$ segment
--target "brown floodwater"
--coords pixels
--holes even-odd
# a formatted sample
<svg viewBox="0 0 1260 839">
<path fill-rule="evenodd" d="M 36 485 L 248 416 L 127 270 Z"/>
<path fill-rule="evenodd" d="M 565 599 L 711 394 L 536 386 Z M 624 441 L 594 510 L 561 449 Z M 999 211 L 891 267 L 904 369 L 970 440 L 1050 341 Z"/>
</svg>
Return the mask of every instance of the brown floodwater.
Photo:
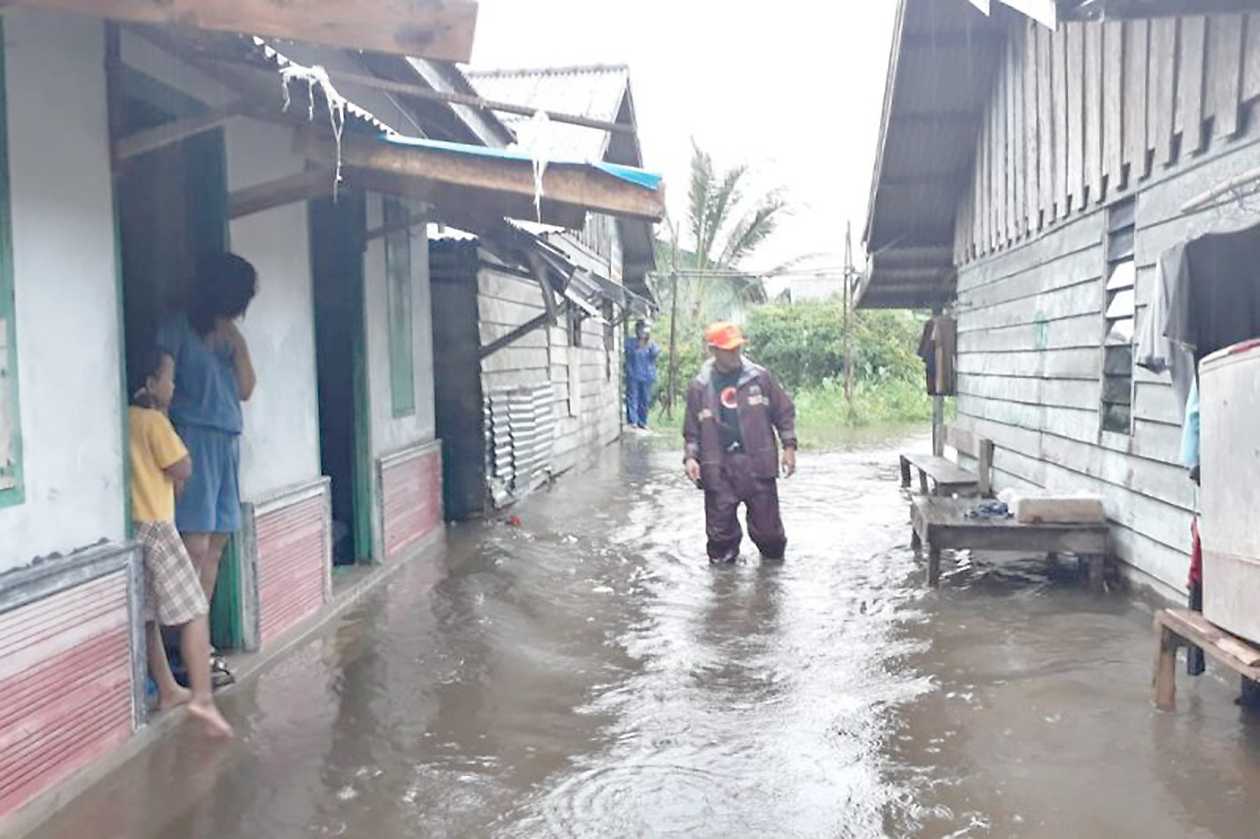
<svg viewBox="0 0 1260 839">
<path fill-rule="evenodd" d="M 701 497 L 679 474 L 678 456 L 635 438 L 517 509 L 522 527 L 492 522 L 453 527 L 442 555 L 410 565 L 272 667 L 222 701 L 241 738 L 227 747 L 203 742 L 184 725 L 71 803 L 35 835 L 42 837 L 732 837 L 1260 837 L 1260 718 L 1235 707 L 1236 683 L 1219 675 L 1180 679 L 1179 709 L 1161 714 L 1150 705 L 1154 641 L 1149 608 L 1123 595 L 1096 596 L 1078 588 L 1071 568 L 1020 557 L 948 557 L 941 590 L 925 591 L 922 567 L 909 550 L 907 505 L 896 479 L 896 441 L 865 441 L 849 451 L 802 456 L 802 473 L 782 487 L 791 551 L 787 563 L 710 569 L 703 556 Z"/>
</svg>

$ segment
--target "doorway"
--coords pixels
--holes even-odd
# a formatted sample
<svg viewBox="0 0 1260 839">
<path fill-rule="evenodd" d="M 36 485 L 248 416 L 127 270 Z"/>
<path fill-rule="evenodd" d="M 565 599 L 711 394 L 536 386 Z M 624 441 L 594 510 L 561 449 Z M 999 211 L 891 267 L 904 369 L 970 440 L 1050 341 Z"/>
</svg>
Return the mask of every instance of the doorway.
<svg viewBox="0 0 1260 839">
<path fill-rule="evenodd" d="M 309 216 L 315 319 L 320 445 L 322 472 L 331 479 L 334 566 L 345 566 L 372 561 L 371 503 L 372 463 L 370 448 L 364 320 L 364 234 L 366 223 L 366 203 L 363 195 L 346 191 L 336 199 L 320 199 L 309 203 Z"/>
<path fill-rule="evenodd" d="M 203 256 L 228 249 L 226 144 L 223 129 L 207 131 L 122 162 L 116 169 L 115 192 L 125 351 L 128 383 L 136 381 L 133 367 L 155 343 L 160 322 L 185 299 L 196 261 Z M 139 71 L 120 67 L 115 85 L 111 85 L 111 128 L 119 137 L 205 112 L 205 104 Z M 212 641 L 220 650 L 243 647 L 243 617 L 240 599 L 240 570 L 237 545 L 231 540 L 223 558 L 210 612 Z"/>
</svg>

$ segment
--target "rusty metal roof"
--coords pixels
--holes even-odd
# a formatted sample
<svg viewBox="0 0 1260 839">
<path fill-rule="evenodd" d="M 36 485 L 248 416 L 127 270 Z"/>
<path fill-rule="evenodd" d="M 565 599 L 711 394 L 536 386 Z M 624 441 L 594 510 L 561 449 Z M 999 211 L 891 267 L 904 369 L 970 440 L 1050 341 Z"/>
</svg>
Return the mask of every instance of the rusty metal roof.
<svg viewBox="0 0 1260 839">
<path fill-rule="evenodd" d="M 871 189 L 865 243 L 871 257 L 871 272 L 863 284 L 857 304 L 868 307 L 905 308 L 930 307 L 947 301 L 952 294 L 954 221 L 959 197 L 973 159 L 981 116 L 1005 37 L 1008 14 L 983 15 L 966 0 L 899 0 L 886 84 L 878 152 Z"/>
</svg>

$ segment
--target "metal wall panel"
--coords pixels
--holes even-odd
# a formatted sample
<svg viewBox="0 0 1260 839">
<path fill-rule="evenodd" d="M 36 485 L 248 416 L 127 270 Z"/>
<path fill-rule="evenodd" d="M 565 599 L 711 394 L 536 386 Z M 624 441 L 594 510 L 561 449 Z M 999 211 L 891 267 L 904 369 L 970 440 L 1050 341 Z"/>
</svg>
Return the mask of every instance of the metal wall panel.
<svg viewBox="0 0 1260 839">
<path fill-rule="evenodd" d="M 304 490 L 288 498 L 281 498 L 257 509 L 254 527 L 256 538 L 260 636 L 265 644 L 318 610 L 328 601 L 331 564 L 329 535 L 330 521 L 329 498 L 326 485 L 322 484 L 317 488 Z"/>
<path fill-rule="evenodd" d="M 389 561 L 398 559 L 441 526 L 443 517 L 442 498 L 442 468 L 440 443 L 434 442 L 381 460 L 380 472 L 385 559 Z"/>
<path fill-rule="evenodd" d="M 0 817 L 11 812 L 120 743 L 133 733 L 137 720 L 133 610 L 140 606 L 134 600 L 131 568 L 124 567 L 0 613 Z"/>
</svg>

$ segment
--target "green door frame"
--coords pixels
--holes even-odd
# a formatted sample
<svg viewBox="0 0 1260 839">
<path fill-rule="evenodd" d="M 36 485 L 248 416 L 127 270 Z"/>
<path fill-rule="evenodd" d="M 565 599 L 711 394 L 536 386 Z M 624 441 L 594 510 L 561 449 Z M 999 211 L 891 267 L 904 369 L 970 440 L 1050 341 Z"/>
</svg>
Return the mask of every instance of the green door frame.
<svg viewBox="0 0 1260 839">
<path fill-rule="evenodd" d="M 364 261 L 366 245 L 366 199 L 362 194 L 343 191 L 338 203 L 347 204 L 332 216 L 331 230 L 316 227 L 313 217 L 310 223 L 312 282 L 339 282 L 345 284 L 343 322 L 351 326 L 352 446 L 351 480 L 352 484 L 353 545 L 355 564 L 372 562 L 374 538 L 373 530 L 374 468 L 372 456 L 366 324 L 366 291 Z M 316 249 L 322 237 L 331 237 L 343 244 L 345 260 L 331 267 L 331 281 L 323 272 L 321 261 L 330 257 Z M 317 304 L 314 313 L 316 331 L 320 329 L 319 308 Z"/>
</svg>

